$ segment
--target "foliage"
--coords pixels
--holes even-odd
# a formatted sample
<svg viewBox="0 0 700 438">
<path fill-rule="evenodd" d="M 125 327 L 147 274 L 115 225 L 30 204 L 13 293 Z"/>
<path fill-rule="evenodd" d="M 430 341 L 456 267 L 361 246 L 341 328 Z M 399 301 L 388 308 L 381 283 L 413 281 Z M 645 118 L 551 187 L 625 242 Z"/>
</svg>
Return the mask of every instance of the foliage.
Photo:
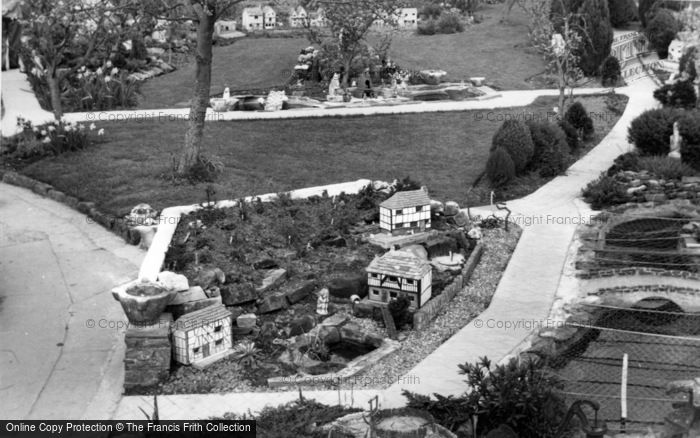
<svg viewBox="0 0 700 438">
<path fill-rule="evenodd" d="M 493 187 L 505 187 L 512 181 L 515 176 L 515 166 L 511 157 L 505 149 L 501 148 L 497 148 L 491 152 L 487 161 L 485 173 Z"/>
<path fill-rule="evenodd" d="M 668 9 L 662 8 L 656 11 L 644 30 L 645 34 L 651 45 L 658 53 L 660 58 L 666 58 L 668 55 L 668 47 L 671 42 L 676 36 L 680 28 L 678 21 Z"/>
<path fill-rule="evenodd" d="M 493 137 L 491 150 L 493 151 L 500 148 L 504 149 L 510 156 L 515 167 L 515 171 L 516 175 L 524 172 L 530 161 L 534 152 L 534 147 L 530 133 L 526 124 L 520 120 L 506 120 L 496 132 Z M 499 163 L 503 163 L 503 159 L 499 159 Z"/>
<path fill-rule="evenodd" d="M 581 102 L 577 101 L 572 104 L 567 110 L 565 114 L 564 119 L 574 127 L 579 133 L 579 138 L 588 138 L 594 133 L 593 123 L 585 108 Z"/>
<path fill-rule="evenodd" d="M 559 126 L 565 134 L 567 143 L 569 147 L 569 151 L 572 152 L 576 151 L 580 146 L 581 143 L 579 138 L 578 131 L 570 123 L 563 119 L 560 119 L 558 123 Z"/>
<path fill-rule="evenodd" d="M 401 180 L 397 180 L 394 186 L 394 192 L 406 191 L 410 191 L 420 189 L 422 186 L 421 182 L 414 180 L 410 176 L 406 176 Z"/>
<path fill-rule="evenodd" d="M 669 153 L 669 139 L 673 132 L 673 124 L 679 117 L 679 111 L 671 108 L 662 108 L 658 109 L 647 110 L 632 121 L 628 130 L 628 141 L 634 144 L 639 152 L 644 155 L 662 155 Z"/>
<path fill-rule="evenodd" d="M 586 36 L 582 49 L 580 67 L 587 76 L 592 76 L 597 75 L 604 60 L 610 55 L 611 47 L 613 40 L 613 30 L 610 24 L 610 17 L 608 7 L 608 0 L 585 0 L 580 8 L 579 12 L 583 21 L 583 31 Z"/>
<path fill-rule="evenodd" d="M 621 27 L 637 19 L 637 6 L 634 0 L 608 0 L 610 22 L 613 27 Z"/>
<path fill-rule="evenodd" d="M 75 122 L 66 122 L 62 120 L 50 122 L 44 125 L 34 126 L 31 122 L 18 117 L 17 125 L 21 128 L 21 132 L 9 140 L 8 152 L 22 159 L 37 158 L 49 155 L 59 155 L 63 153 L 81 150 L 96 142 L 98 138 L 104 136 L 104 129 L 97 129 L 93 123 L 88 127 L 84 124 L 79 124 Z"/>
<path fill-rule="evenodd" d="M 690 143 L 686 141 L 681 146 L 682 162 L 693 168 L 700 171 L 700 143 Z"/>
<path fill-rule="evenodd" d="M 607 174 L 609 176 L 613 176 L 617 173 L 621 171 L 639 171 L 639 163 L 640 157 L 638 152 L 633 151 L 621 155 L 617 157 L 614 161 L 613 165 L 608 169 Z"/>
<path fill-rule="evenodd" d="M 639 171 L 645 170 L 657 177 L 663 179 L 680 179 L 684 176 L 692 176 L 696 174 L 696 171 L 688 164 L 683 163 L 676 159 L 665 156 L 648 156 L 646 157 L 641 157 L 638 162 L 637 167 Z"/>
<path fill-rule="evenodd" d="M 214 156 L 208 156 L 204 154 L 199 154 L 196 161 L 189 169 L 185 176 L 190 181 L 194 183 L 201 182 L 211 182 L 215 181 L 217 177 L 224 169 L 224 165 L 221 160 Z"/>
<path fill-rule="evenodd" d="M 425 21 L 429 19 L 435 19 L 439 18 L 443 10 L 443 7 L 437 3 L 427 3 L 420 9 L 419 14 L 421 18 L 421 21 Z"/>
<path fill-rule="evenodd" d="M 438 20 L 436 25 L 438 33 L 445 34 L 459 33 L 464 31 L 464 26 L 458 14 L 452 13 L 445 13 L 447 14 L 442 14 Z"/>
<path fill-rule="evenodd" d="M 426 20 L 421 20 L 418 24 L 416 31 L 418 35 L 435 35 L 437 32 L 437 23 L 435 19 L 428 19 Z"/>
<path fill-rule="evenodd" d="M 700 9 L 698 8 L 684 7 L 679 13 L 677 17 L 680 25 L 680 30 L 676 36 L 682 41 L 690 44 L 697 48 L 697 41 L 700 41 Z"/>
<path fill-rule="evenodd" d="M 412 325 L 413 317 L 413 313 L 409 309 L 410 305 L 410 301 L 406 296 L 401 296 L 396 299 L 391 301 L 388 306 L 388 309 L 391 314 L 395 324 L 396 328 L 400 329 L 401 328 L 407 325 Z"/>
<path fill-rule="evenodd" d="M 459 397 L 442 397 L 437 394 L 434 402 L 428 397 L 404 391 L 403 395 L 407 398 L 409 407 L 428 411 L 442 425 L 454 431 L 461 425 L 466 425 L 474 414 L 477 418 L 477 436 L 482 436 L 504 424 L 518 431 L 518 436 L 523 438 L 538 437 L 553 437 L 565 414 L 565 402 L 559 391 L 564 387 L 557 378 L 548 373 L 542 362 L 510 360 L 507 364 L 494 366 L 487 358 L 481 358 L 477 363 L 459 365 L 460 373 L 467 376 L 466 382 L 471 391 Z"/>
<path fill-rule="evenodd" d="M 682 161 L 696 169 L 700 170 L 700 110 L 686 111 L 679 117 L 679 132 L 683 139 L 681 149 Z"/>
<path fill-rule="evenodd" d="M 625 186 L 616 180 L 614 176 L 609 176 L 604 174 L 596 180 L 591 182 L 583 189 L 582 194 L 585 201 L 590 204 L 594 210 L 601 210 L 608 207 L 626 202 L 626 191 Z"/>
<path fill-rule="evenodd" d="M 697 77 L 698 73 L 696 69 L 696 60 L 700 59 L 700 50 L 695 46 L 690 47 L 692 48 L 687 49 L 681 57 L 679 61 L 679 72 L 681 75 L 681 77 L 686 76 L 688 81 L 694 81 Z"/>
<path fill-rule="evenodd" d="M 566 134 L 558 125 L 545 121 L 533 121 L 528 124 L 534 146 L 534 152 L 533 157 L 530 163 L 530 168 L 538 171 L 539 175 L 543 177 L 551 177 L 561 174 L 566 168 L 569 148 L 567 142 Z"/>
<path fill-rule="evenodd" d="M 617 58 L 611 55 L 606 58 L 603 63 L 601 67 L 601 77 L 603 86 L 616 86 L 620 80 L 621 76 L 621 69 L 619 61 Z"/>
<path fill-rule="evenodd" d="M 655 90 L 653 94 L 654 98 L 666 107 L 683 108 L 689 109 L 695 107 L 697 102 L 697 95 L 693 83 L 689 80 L 679 80 L 671 84 L 666 84 Z"/>
</svg>

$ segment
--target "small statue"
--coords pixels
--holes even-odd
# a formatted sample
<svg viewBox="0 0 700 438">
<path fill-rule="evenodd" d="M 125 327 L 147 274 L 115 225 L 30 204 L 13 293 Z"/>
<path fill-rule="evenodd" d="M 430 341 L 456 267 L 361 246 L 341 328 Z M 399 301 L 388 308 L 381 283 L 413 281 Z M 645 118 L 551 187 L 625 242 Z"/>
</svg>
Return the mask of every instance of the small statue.
<svg viewBox="0 0 700 438">
<path fill-rule="evenodd" d="M 333 96 L 337 95 L 337 90 L 341 89 L 340 88 L 339 74 L 338 73 L 334 73 L 329 86 L 328 93 L 329 96 Z"/>
<path fill-rule="evenodd" d="M 669 158 L 677 159 L 681 159 L 681 153 L 680 151 L 682 142 L 682 138 L 679 132 L 679 124 L 677 120 L 673 125 L 673 134 L 670 138 L 670 151 L 668 155 Z"/>
<path fill-rule="evenodd" d="M 317 303 L 317 314 L 325 316 L 329 314 L 328 310 L 329 302 L 329 292 L 327 288 L 323 288 L 319 293 Z"/>
<path fill-rule="evenodd" d="M 229 87 L 226 87 L 223 93 L 223 99 L 227 99 L 226 100 L 230 99 L 230 91 Z"/>
</svg>

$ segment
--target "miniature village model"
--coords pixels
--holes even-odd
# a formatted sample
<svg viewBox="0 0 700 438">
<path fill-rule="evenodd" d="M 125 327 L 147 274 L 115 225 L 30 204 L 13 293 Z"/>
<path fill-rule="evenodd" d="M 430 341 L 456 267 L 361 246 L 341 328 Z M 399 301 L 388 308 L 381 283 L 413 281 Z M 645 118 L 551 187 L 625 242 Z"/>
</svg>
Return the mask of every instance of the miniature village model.
<svg viewBox="0 0 700 438">
<path fill-rule="evenodd" d="M 232 352 L 232 314 L 222 305 L 208 307 L 186 314 L 175 321 L 172 334 L 174 360 L 185 365 L 196 364 L 201 361 L 209 362 L 217 360 Z"/>
<path fill-rule="evenodd" d="M 398 251 L 391 251 L 373 260 L 366 270 L 368 274 L 369 302 L 387 304 L 391 301 L 403 296 L 409 299 L 411 311 L 419 308 L 431 298 L 432 268 L 428 262 L 406 252 Z"/>
<path fill-rule="evenodd" d="M 418 190 L 406 191 L 397 192 L 390 198 L 380 204 L 380 228 L 396 235 L 427 231 L 431 228 L 431 220 L 430 199 L 427 193 L 423 188 Z"/>
</svg>

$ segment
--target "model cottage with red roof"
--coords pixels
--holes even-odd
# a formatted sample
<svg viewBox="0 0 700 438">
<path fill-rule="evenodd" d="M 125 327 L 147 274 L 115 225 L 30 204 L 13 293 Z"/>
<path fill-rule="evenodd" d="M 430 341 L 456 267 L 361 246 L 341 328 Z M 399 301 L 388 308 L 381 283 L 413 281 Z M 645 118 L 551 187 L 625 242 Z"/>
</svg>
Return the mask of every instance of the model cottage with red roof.
<svg viewBox="0 0 700 438">
<path fill-rule="evenodd" d="M 232 347 L 232 314 L 223 305 L 214 305 L 184 315 L 175 321 L 172 337 L 174 349 L 173 353 L 175 361 L 185 365 L 213 362 L 231 351 Z"/>
<path fill-rule="evenodd" d="M 427 261 L 408 253 L 400 251 L 391 251 L 380 257 L 374 259 L 366 269 L 368 274 L 369 300 L 379 304 L 387 304 L 391 301 L 403 296 L 410 300 L 410 310 L 416 310 L 430 300 L 432 291 L 432 267 Z"/>
<path fill-rule="evenodd" d="M 393 234 L 406 234 L 425 231 L 430 229 L 431 225 L 431 220 L 430 199 L 427 193 L 423 188 L 418 190 L 404 191 L 398 192 L 388 199 L 380 204 L 380 228 L 388 231 Z"/>
</svg>

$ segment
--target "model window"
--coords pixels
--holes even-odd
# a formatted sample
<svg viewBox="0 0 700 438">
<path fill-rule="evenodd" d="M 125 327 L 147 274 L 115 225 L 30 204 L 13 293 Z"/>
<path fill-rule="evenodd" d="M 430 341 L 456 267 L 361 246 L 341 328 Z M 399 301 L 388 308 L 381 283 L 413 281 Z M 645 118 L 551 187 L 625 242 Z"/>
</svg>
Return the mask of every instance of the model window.
<svg viewBox="0 0 700 438">
<path fill-rule="evenodd" d="M 223 343 L 223 339 L 219 339 L 215 341 L 215 345 L 219 346 L 220 345 Z"/>
<path fill-rule="evenodd" d="M 423 206 L 416 206 L 416 212 L 421 212 L 423 208 Z"/>
<path fill-rule="evenodd" d="M 397 281 L 397 277 L 393 276 L 389 276 L 388 279 L 388 280 L 392 282 L 396 282 Z"/>
<path fill-rule="evenodd" d="M 221 332 L 222 328 L 222 325 L 217 325 L 214 329 L 215 332 Z"/>
<path fill-rule="evenodd" d="M 411 222 L 410 225 L 411 227 L 415 227 L 417 226 L 417 222 L 415 221 Z"/>
<path fill-rule="evenodd" d="M 193 353 L 195 354 L 198 354 L 200 350 L 200 347 L 196 347 L 193 349 Z"/>
<path fill-rule="evenodd" d="M 391 299 L 392 298 L 397 298 L 397 293 L 395 292 L 390 292 Z"/>
<path fill-rule="evenodd" d="M 375 289 L 373 289 L 372 292 L 373 295 L 379 295 L 379 291 Z"/>
<path fill-rule="evenodd" d="M 409 279 L 404 280 L 406 281 L 406 284 L 411 285 L 415 282 L 413 281 L 415 280 Z"/>
<path fill-rule="evenodd" d="M 399 209 L 397 210 L 396 211 L 396 215 L 400 215 L 403 214 L 403 210 Z"/>
<path fill-rule="evenodd" d="M 415 296 L 410 296 L 409 298 L 411 302 L 414 302 L 415 300 Z"/>
</svg>

